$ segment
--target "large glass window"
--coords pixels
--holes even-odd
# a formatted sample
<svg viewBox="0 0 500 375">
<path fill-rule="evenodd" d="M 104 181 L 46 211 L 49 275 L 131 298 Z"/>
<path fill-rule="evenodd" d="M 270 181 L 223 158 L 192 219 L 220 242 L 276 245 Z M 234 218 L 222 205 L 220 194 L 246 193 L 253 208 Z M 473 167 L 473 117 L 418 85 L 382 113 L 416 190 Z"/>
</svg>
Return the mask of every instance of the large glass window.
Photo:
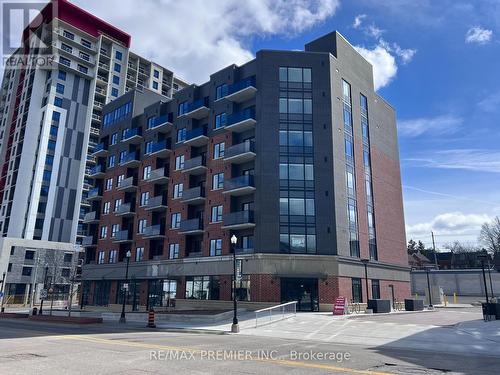
<svg viewBox="0 0 500 375">
<path fill-rule="evenodd" d="M 362 292 L 362 288 L 361 279 L 359 278 L 352 278 L 352 302 L 357 303 L 362 303 L 363 301 Z"/>
<path fill-rule="evenodd" d="M 218 300 L 220 295 L 220 281 L 219 276 L 187 276 L 186 279 L 186 289 L 185 298 L 188 299 L 216 300 Z"/>
<path fill-rule="evenodd" d="M 222 254 L 222 239 L 211 239 L 210 242 L 210 256 L 218 256 Z"/>
</svg>

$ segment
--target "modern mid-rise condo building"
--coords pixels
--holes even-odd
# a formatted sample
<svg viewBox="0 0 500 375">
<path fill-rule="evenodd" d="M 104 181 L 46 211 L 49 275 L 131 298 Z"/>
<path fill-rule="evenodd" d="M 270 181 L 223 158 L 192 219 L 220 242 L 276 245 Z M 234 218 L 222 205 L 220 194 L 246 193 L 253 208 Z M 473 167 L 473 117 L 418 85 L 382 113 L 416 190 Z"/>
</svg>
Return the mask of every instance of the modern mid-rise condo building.
<svg viewBox="0 0 500 375">
<path fill-rule="evenodd" d="M 174 297 L 178 304 L 198 304 L 200 300 L 231 301 L 233 272 L 231 236 L 237 236 L 236 254 L 242 261 L 242 279 L 234 288 L 240 300 L 271 303 L 298 300 L 300 310 L 328 309 L 338 295 L 357 301 L 366 301 L 364 261 L 368 261 L 369 296 L 376 298 L 394 296 L 401 298 L 409 294 L 409 272 L 407 261 L 395 112 L 387 102 L 374 92 L 372 66 L 336 31 L 307 44 L 304 51 L 259 51 L 255 59 L 241 66 L 232 65 L 211 75 L 209 81 L 199 86 L 192 85 L 174 94 L 172 100 L 160 101 L 153 92 L 128 92 L 104 108 L 99 144 L 93 154 L 97 164 L 91 176 L 96 182 L 88 197 L 92 207 L 86 219 L 90 231 L 85 239 L 86 263 L 83 270 L 85 303 L 99 305 L 120 304 L 124 295 L 130 308 L 163 306 Z M 124 281 L 127 253 L 130 257 L 129 281 Z"/>
</svg>

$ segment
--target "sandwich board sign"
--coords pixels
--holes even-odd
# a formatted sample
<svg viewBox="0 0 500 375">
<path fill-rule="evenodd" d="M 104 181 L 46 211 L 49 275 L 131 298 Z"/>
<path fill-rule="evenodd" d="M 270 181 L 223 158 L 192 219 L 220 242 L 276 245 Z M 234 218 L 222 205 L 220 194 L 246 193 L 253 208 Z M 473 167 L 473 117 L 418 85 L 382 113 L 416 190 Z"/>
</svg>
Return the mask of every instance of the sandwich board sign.
<svg viewBox="0 0 500 375">
<path fill-rule="evenodd" d="M 333 310 L 333 315 L 343 315 L 347 314 L 347 299 L 344 297 L 339 296 L 335 301 L 334 307 Z"/>
</svg>

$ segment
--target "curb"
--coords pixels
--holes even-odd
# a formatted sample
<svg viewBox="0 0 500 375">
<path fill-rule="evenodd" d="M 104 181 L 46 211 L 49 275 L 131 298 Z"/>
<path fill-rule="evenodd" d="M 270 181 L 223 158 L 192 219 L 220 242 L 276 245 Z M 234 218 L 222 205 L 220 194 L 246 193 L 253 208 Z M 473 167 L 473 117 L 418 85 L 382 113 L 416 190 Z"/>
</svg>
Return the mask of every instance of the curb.
<svg viewBox="0 0 500 375">
<path fill-rule="evenodd" d="M 157 328 L 156 331 L 170 332 L 179 333 L 203 334 L 222 335 L 226 335 L 230 333 L 226 331 L 217 330 L 201 329 L 179 328 Z"/>
</svg>

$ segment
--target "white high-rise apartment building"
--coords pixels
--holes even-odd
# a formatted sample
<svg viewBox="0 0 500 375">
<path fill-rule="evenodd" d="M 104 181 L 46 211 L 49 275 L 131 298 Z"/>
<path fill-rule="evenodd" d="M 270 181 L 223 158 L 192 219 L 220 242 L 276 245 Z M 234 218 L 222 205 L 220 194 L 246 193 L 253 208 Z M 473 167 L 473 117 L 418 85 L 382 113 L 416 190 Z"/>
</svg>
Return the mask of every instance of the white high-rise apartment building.
<svg viewBox="0 0 500 375">
<path fill-rule="evenodd" d="M 98 142 L 102 106 L 126 92 L 134 88 L 151 90 L 170 99 L 173 93 L 187 85 L 169 70 L 130 51 L 131 36 L 64 0 L 53 0 L 42 10 L 43 21 L 30 24 L 38 26 L 22 36 L 26 46 L 41 42 L 52 46 L 55 59 L 52 69 L 44 69 L 38 65 L 28 63 L 23 69 L 6 69 L 1 86 L 0 97 L 0 230 L 2 237 L 9 237 L 71 243 L 78 243 L 84 233 L 83 220 L 88 208 L 87 195 L 92 182 L 91 177 L 95 160 L 90 156 Z M 27 54 L 21 48 L 14 55 Z"/>
</svg>

